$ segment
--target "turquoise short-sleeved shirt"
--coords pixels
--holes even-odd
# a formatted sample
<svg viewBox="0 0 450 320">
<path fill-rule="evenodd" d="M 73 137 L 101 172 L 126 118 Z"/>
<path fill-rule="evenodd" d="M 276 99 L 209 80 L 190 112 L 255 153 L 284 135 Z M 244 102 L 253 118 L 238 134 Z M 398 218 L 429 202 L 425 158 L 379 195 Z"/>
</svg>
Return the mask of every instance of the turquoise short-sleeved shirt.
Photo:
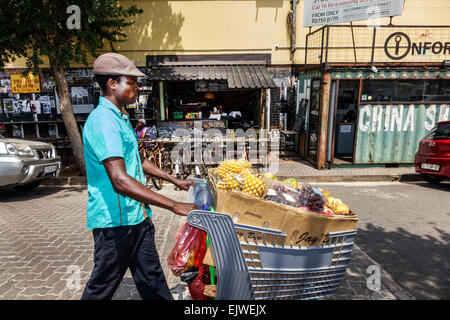
<svg viewBox="0 0 450 320">
<path fill-rule="evenodd" d="M 110 101 L 100 96 L 99 105 L 90 113 L 83 129 L 84 154 L 85 160 L 88 189 L 87 212 L 87 229 L 114 227 L 139 224 L 145 219 L 143 204 L 131 198 L 118 193 L 114 189 L 102 162 L 104 160 L 111 157 L 120 157 L 124 159 L 127 174 L 138 181 L 145 185 L 146 179 L 142 169 L 138 149 L 136 135 L 127 117 Z M 145 213 L 151 218 L 151 208 L 145 204 Z"/>
</svg>

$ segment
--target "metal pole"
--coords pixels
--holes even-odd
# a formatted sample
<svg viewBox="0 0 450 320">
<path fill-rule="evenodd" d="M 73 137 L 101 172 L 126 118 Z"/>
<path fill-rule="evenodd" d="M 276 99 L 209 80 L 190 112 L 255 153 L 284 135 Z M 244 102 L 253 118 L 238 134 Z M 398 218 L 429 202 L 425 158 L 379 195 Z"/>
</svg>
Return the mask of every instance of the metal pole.
<svg viewBox="0 0 450 320">
<path fill-rule="evenodd" d="M 165 121 L 165 114 L 164 97 L 164 88 L 163 81 L 160 81 L 159 84 L 159 89 L 160 107 L 160 113 L 161 121 Z"/>
<path fill-rule="evenodd" d="M 304 72 L 306 72 L 307 64 L 307 59 L 308 47 L 308 43 L 309 33 L 306 37 L 305 55 L 305 61 Z"/>
<path fill-rule="evenodd" d="M 351 29 L 353 44 L 354 54 L 355 62 L 357 62 L 356 46 L 355 41 L 353 26 L 352 22 L 350 22 L 351 24 Z"/>
<path fill-rule="evenodd" d="M 320 65 L 322 65 L 322 64 L 323 58 L 322 60 L 323 55 L 324 37 L 324 30 L 326 29 L 322 28 L 322 35 L 321 48 L 320 61 Z"/>
<path fill-rule="evenodd" d="M 327 33 L 326 48 L 325 66 L 324 68 L 326 72 L 327 69 L 328 56 L 328 52 L 329 46 L 328 48 L 329 42 L 329 31 L 330 29 L 327 25 Z"/>
<path fill-rule="evenodd" d="M 371 66 L 373 66 L 374 58 L 375 45 L 376 37 L 376 27 L 374 27 L 373 36 L 372 52 L 371 59 Z"/>
</svg>

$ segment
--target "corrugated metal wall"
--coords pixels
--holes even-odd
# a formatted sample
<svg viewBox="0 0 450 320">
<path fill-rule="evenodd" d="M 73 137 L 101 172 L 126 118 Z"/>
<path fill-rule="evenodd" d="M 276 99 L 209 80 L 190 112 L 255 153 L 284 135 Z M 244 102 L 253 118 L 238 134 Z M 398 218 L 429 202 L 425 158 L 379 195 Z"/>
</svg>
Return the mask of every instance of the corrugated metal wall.
<svg viewBox="0 0 450 320">
<path fill-rule="evenodd" d="M 355 154 L 355 163 L 413 163 L 415 154 L 418 148 L 419 141 L 429 132 L 436 122 L 450 119 L 450 105 L 445 104 L 439 105 L 434 104 L 428 105 L 422 104 L 400 105 L 367 105 L 359 105 L 359 114 L 357 126 L 357 132 Z"/>
</svg>

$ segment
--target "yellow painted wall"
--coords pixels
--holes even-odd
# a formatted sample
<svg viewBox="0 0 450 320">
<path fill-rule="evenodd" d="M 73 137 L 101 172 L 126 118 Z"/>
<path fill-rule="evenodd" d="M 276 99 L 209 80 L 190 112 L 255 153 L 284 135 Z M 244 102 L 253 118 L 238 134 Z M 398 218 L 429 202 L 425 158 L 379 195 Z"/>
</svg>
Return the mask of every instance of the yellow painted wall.
<svg viewBox="0 0 450 320">
<path fill-rule="evenodd" d="M 144 14 L 138 17 L 134 26 L 130 26 L 129 41 L 120 46 L 120 50 L 131 50 L 138 48 L 143 51 L 133 54 L 133 58 L 141 65 L 145 64 L 145 55 L 162 54 L 206 54 L 241 53 L 273 53 L 273 63 L 285 63 L 289 61 L 288 52 L 280 50 L 276 52 L 273 50 L 274 46 L 285 47 L 289 46 L 289 40 L 286 25 L 286 17 L 291 3 L 287 0 L 227 1 L 138 1 L 140 7 L 144 10 Z M 121 1 L 124 6 L 134 1 Z"/>
<path fill-rule="evenodd" d="M 225 54 L 248 53 L 270 53 L 272 57 L 272 64 L 290 64 L 289 45 L 289 36 L 286 25 L 287 15 L 290 9 L 290 0 L 250 0 L 210 1 L 176 0 L 172 1 L 160 0 L 149 1 L 145 0 L 135 1 L 125 0 L 119 2 L 125 6 L 136 4 L 145 11 L 136 18 L 136 23 L 127 29 L 128 40 L 124 43 L 117 46 L 119 52 L 129 57 L 137 66 L 145 66 L 145 55 L 178 54 Z M 398 16 L 393 19 L 394 25 L 448 25 L 448 17 L 450 13 L 450 0 L 405 0 L 405 8 L 402 16 Z M 297 8 L 297 48 L 294 58 L 294 64 L 304 64 L 304 55 L 305 37 L 310 28 L 303 28 L 303 0 L 299 0 Z M 6 67 L 15 68 L 25 67 L 24 61 L 19 60 Z M 381 18 L 381 24 L 389 23 L 389 18 Z M 366 24 L 366 21 L 358 21 L 353 24 Z M 274 45 L 278 45 L 278 50 L 274 50 Z M 80 67 L 83 65 L 73 65 L 73 67 Z"/>
</svg>

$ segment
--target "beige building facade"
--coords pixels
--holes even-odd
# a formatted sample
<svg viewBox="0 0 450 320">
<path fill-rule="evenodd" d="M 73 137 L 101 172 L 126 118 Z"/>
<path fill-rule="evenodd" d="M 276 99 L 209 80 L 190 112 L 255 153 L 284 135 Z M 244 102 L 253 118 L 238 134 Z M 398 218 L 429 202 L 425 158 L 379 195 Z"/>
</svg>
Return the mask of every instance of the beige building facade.
<svg viewBox="0 0 450 320">
<path fill-rule="evenodd" d="M 205 91 L 215 92 L 216 102 L 211 108 L 242 103 L 251 110 L 249 123 L 260 128 L 272 128 L 298 132 L 291 138 L 297 152 L 307 158 L 308 141 L 316 140 L 317 146 L 316 155 L 322 154 L 320 162 L 317 158 L 310 161 L 324 168 L 327 144 L 323 140 L 328 138 L 323 129 L 329 124 L 325 121 L 317 130 L 315 138 L 311 140 L 310 124 L 312 79 L 317 78 L 325 83 L 323 69 L 328 64 L 355 65 L 360 64 L 362 69 L 351 76 L 360 81 L 359 74 L 365 74 L 373 64 L 378 68 L 407 65 L 411 63 L 419 65 L 429 62 L 440 64 L 449 57 L 450 49 L 447 29 L 435 27 L 447 26 L 450 9 L 450 0 L 404 0 L 403 15 L 350 23 L 342 23 L 327 29 L 327 42 L 322 42 L 314 36 L 322 32 L 319 25 L 311 28 L 303 26 L 303 12 L 305 1 L 301 0 L 169 1 L 157 0 L 153 1 L 119 1 L 124 6 L 135 4 L 144 11 L 127 30 L 127 41 L 116 46 L 118 52 L 127 56 L 139 67 L 152 74 L 152 70 L 160 70 L 159 76 L 151 75 L 151 81 L 143 82 L 143 94 L 142 103 L 148 107 L 141 111 L 138 101 L 131 111 L 134 118 L 142 117 L 159 121 L 173 119 L 173 115 L 198 118 L 198 109 L 185 107 L 192 113 L 177 108 L 183 100 L 187 103 L 210 104 L 211 100 L 203 99 Z M 47 137 L 49 132 L 64 137 L 64 130 L 57 108 L 52 108 L 50 113 L 31 114 L 12 112 L 15 101 L 36 101 L 44 96 L 41 106 L 50 101 L 50 107 L 57 107 L 58 100 L 47 65 L 43 63 L 40 77 L 42 93 L 36 94 L 13 95 L 8 86 L 9 74 L 17 73 L 25 67 L 25 62 L 20 59 L 6 67 L 6 73 L 1 75 L 0 89 L 5 132 L 10 135 Z M 92 75 L 92 58 L 89 66 L 75 64 L 66 72 L 71 90 L 75 112 L 81 128 L 89 112 L 94 108 L 99 92 Z M 232 75 L 238 77 L 256 65 L 265 67 L 273 82 L 240 83 L 227 90 L 198 89 L 205 83 L 213 83 L 212 88 L 220 87 L 221 80 L 230 82 L 228 74 L 203 75 L 202 83 L 196 83 L 192 74 L 199 65 L 221 66 L 235 64 Z M 418 26 L 411 35 L 411 42 L 417 45 L 409 51 L 419 53 L 394 61 L 389 58 L 382 49 L 387 37 L 396 32 L 405 32 L 399 26 Z M 329 103 L 331 86 L 319 86 L 317 93 L 325 98 L 319 102 L 319 115 L 330 114 Z M 165 79 L 160 77 L 176 65 L 187 65 L 189 70 L 183 77 Z M 374 42 L 373 25 L 387 26 L 391 23 L 396 29 L 377 28 L 378 36 Z M 304 116 L 296 117 L 302 108 L 302 99 L 306 100 Z M 182 97 L 172 96 L 173 92 L 192 92 Z M 336 73 L 325 77 L 343 76 L 342 69 L 335 69 Z M 218 100 L 225 95 L 233 97 L 223 102 Z M 166 107 L 172 100 L 177 100 L 174 107 Z M 438 76 L 447 76 L 441 70 Z M 5 99 L 9 109 L 5 109 Z M 378 48 L 372 52 L 372 46 Z M 258 77 L 265 79 L 265 74 Z M 307 35 L 317 31 L 315 35 Z"/>
</svg>

